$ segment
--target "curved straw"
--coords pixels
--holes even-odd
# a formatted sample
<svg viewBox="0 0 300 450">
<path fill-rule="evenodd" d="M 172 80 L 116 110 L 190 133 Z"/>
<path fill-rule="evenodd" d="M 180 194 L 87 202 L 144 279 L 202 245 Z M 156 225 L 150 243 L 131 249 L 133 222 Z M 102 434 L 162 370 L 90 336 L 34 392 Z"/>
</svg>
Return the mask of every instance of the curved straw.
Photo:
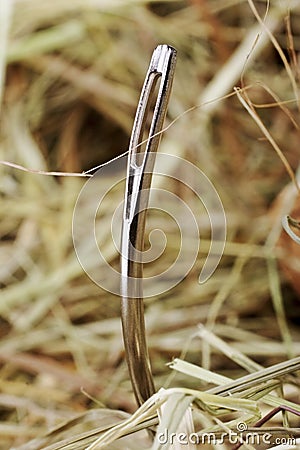
<svg viewBox="0 0 300 450">
<path fill-rule="evenodd" d="M 141 94 L 135 118 L 130 142 L 127 172 L 127 178 L 121 240 L 121 291 L 122 295 L 121 310 L 123 335 L 127 362 L 133 389 L 138 405 L 143 404 L 155 391 L 150 365 L 145 333 L 143 294 L 142 284 L 143 272 L 142 254 L 144 247 L 144 239 L 145 225 L 154 161 L 154 156 L 160 141 L 160 132 L 163 126 L 172 85 L 176 59 L 176 49 L 166 45 L 159 45 L 153 53 Z M 159 78 L 160 80 L 148 137 L 145 150 L 141 149 L 145 131 L 150 115 L 151 105 L 155 99 L 155 89 Z"/>
</svg>

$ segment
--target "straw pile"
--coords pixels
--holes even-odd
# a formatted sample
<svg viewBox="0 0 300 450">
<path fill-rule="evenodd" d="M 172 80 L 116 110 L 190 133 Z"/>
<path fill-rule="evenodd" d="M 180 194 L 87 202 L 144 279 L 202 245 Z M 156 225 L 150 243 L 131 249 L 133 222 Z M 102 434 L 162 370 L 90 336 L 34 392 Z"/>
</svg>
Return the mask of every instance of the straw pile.
<svg viewBox="0 0 300 450">
<path fill-rule="evenodd" d="M 179 417 L 194 403 L 196 431 L 216 427 L 216 415 L 236 428 L 238 417 L 250 425 L 278 405 L 293 410 L 283 421 L 280 413 L 276 417 L 275 426 L 289 428 L 296 434 L 300 379 L 292 359 L 300 354 L 300 314 L 298 270 L 300 245 L 290 245 L 291 237 L 282 232 L 281 218 L 289 212 L 297 221 L 297 194 L 295 174 L 299 163 L 299 89 L 300 11 L 299 2 L 267 2 L 202 0 L 179 1 L 85 0 L 40 2 L 36 0 L 2 0 L 0 7 L 1 189 L 0 342 L 0 449 L 91 448 L 151 448 L 147 433 L 118 438 L 156 422 L 155 410 L 164 402 L 163 425 L 176 429 Z M 135 406 L 125 362 L 120 323 L 118 297 L 101 289 L 88 278 L 76 258 L 72 240 L 72 214 L 80 190 L 86 181 L 84 177 L 57 176 L 35 173 L 54 171 L 78 173 L 99 165 L 126 151 L 140 90 L 152 51 L 161 42 L 178 48 L 178 60 L 167 122 L 160 150 L 175 154 L 199 166 L 214 184 L 223 202 L 228 224 L 226 245 L 223 258 L 215 274 L 203 285 L 198 285 L 198 277 L 210 244 L 209 230 L 204 226 L 198 260 L 190 274 L 171 291 L 146 300 L 147 334 L 156 387 L 169 387 L 132 417 Z M 169 238 L 164 257 L 148 270 L 161 271 L 176 258 L 178 235 L 166 218 L 149 215 L 149 228 L 165 227 Z M 252 371 L 254 379 L 252 386 L 245 379 L 233 402 L 229 397 L 206 393 L 207 388 L 220 383 L 215 373 L 237 380 Z M 123 187 L 121 183 L 114 190 L 99 220 L 100 237 L 105 243 L 110 231 L 111 216 L 122 199 Z M 281 374 L 276 369 L 271 380 L 256 370 L 288 360 Z M 118 265 L 118 251 L 110 244 L 104 248 L 113 267 Z M 193 202 L 192 196 L 174 183 L 173 190 L 187 202 Z M 69 424 L 43 437 L 48 431 L 69 420 Z M 90 236 L 83 233 L 82 245 L 88 247 Z M 121 427 L 110 430 L 111 425 L 126 419 Z M 92 447 L 93 442 L 102 435 L 102 444 Z M 97 260 L 90 260 L 91 267 L 97 271 Z M 200 366 L 207 371 L 200 374 L 196 371 Z M 183 359 L 195 365 L 186 366 Z"/>
</svg>

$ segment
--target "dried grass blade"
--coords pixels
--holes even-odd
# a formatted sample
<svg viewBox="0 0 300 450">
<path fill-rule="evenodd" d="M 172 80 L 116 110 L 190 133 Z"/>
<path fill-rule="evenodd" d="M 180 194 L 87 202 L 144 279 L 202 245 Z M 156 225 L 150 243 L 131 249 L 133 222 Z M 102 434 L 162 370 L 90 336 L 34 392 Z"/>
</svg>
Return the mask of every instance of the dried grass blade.
<svg viewBox="0 0 300 450">
<path fill-rule="evenodd" d="M 174 395 L 170 396 L 166 402 L 162 405 L 161 410 L 159 426 L 157 427 L 156 437 L 151 450 L 160 450 L 169 448 L 173 450 L 182 449 L 182 445 L 175 441 L 174 445 L 170 445 L 170 441 L 168 438 L 170 434 L 182 432 L 188 434 L 187 425 L 184 420 L 185 417 L 189 416 L 189 408 L 193 400 L 193 396 L 187 396 L 182 393 L 175 393 Z M 195 447 L 188 444 L 185 448 L 192 450 Z M 162 439 L 158 437 L 164 437 L 165 443 L 162 443 Z"/>
<path fill-rule="evenodd" d="M 269 279 L 269 283 L 273 306 L 276 313 L 276 317 L 283 341 L 284 343 L 289 357 L 294 357 L 293 346 L 293 342 L 286 316 L 281 288 L 280 278 L 277 267 L 277 261 L 273 258 L 267 258 L 267 266 Z"/>
<path fill-rule="evenodd" d="M 230 380 L 229 378 L 218 374 L 203 368 L 187 362 L 176 357 L 172 362 L 168 364 L 171 369 L 175 370 L 184 374 L 190 376 L 197 378 L 208 383 L 212 383 L 216 385 L 223 385 L 229 382 Z"/>
<path fill-rule="evenodd" d="M 84 37 L 84 28 L 82 22 L 75 20 L 71 20 L 63 24 L 54 26 L 46 30 L 40 31 L 26 37 L 19 41 L 12 43 L 8 49 L 7 56 L 7 62 L 10 63 L 35 57 L 38 55 L 56 50 L 79 41 Z"/>
<path fill-rule="evenodd" d="M 269 29 L 264 20 L 262 20 L 252 0 L 248 0 L 249 5 L 251 9 L 257 20 L 268 36 L 279 55 L 283 63 L 292 85 L 295 97 L 297 100 L 298 108 L 300 107 L 299 102 L 298 88 L 293 74 L 291 68 L 283 51 L 274 35 L 270 29 Z M 286 8 L 286 11 L 279 10 L 279 7 L 277 12 L 286 15 L 288 11 L 288 8 Z M 294 5 L 297 5 L 296 1 Z"/>
<path fill-rule="evenodd" d="M 269 131 L 263 123 L 257 114 L 253 106 L 248 103 L 243 97 L 239 88 L 235 87 L 234 89 L 236 93 L 239 100 L 246 110 L 256 123 L 260 129 L 272 146 L 276 152 L 280 159 L 284 165 L 288 173 L 299 194 L 300 192 L 300 188 L 294 173 L 288 161 L 281 150 Z"/>
<path fill-rule="evenodd" d="M 11 21 L 12 12 L 13 6 L 13 2 L 10 0 L 2 0 L 0 3 L 0 109 L 1 111 L 2 98 L 4 85 L 5 81 L 6 63 L 7 45 L 8 41 L 8 37 Z"/>
</svg>

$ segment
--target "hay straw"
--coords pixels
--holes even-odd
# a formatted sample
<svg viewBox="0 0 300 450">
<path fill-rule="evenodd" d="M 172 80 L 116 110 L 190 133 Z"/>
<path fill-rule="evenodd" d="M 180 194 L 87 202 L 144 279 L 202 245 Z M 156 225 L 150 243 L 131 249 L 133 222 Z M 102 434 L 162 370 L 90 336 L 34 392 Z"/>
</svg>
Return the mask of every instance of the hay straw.
<svg viewBox="0 0 300 450">
<path fill-rule="evenodd" d="M 3 0 L 0 4 L 0 110 L 1 112 L 2 99 L 5 81 L 6 63 L 6 58 L 8 38 L 12 13 L 13 3 L 9 0 Z"/>
<path fill-rule="evenodd" d="M 252 0 L 248 0 L 248 2 L 252 11 L 259 23 L 267 34 L 272 43 L 280 56 L 293 88 L 294 95 L 296 100 L 298 104 L 298 108 L 300 108 L 298 90 L 297 84 L 293 73 L 285 55 L 277 40 L 272 32 L 272 31 L 266 22 L 262 20 Z M 289 4 L 287 9 L 282 10 L 282 13 L 285 15 L 290 12 L 293 7 L 299 8 L 299 4 L 296 2 L 290 2 L 293 4 Z"/>
<path fill-rule="evenodd" d="M 6 58 L 8 64 L 11 63 L 29 59 L 30 58 L 34 58 L 45 53 L 58 50 L 65 46 L 75 44 L 84 38 L 84 31 L 83 24 L 79 21 L 70 21 L 64 24 L 56 26 L 44 31 L 39 31 L 20 41 L 14 42 L 9 48 Z"/>
<path fill-rule="evenodd" d="M 298 83 L 295 55 L 298 50 L 297 23 L 299 16 L 299 1 L 291 1 L 288 6 L 272 1 L 265 20 L 257 17 L 246 2 L 205 0 L 188 4 L 169 2 L 55 0 L 51 3 L 23 0 L 13 3 L 2 0 L 0 65 L 2 108 L 0 158 L 1 183 L 0 326 L 1 449 L 35 450 L 82 449 L 99 444 L 114 449 L 149 449 L 153 443 L 144 429 L 168 426 L 176 430 L 176 422 L 187 411 L 192 400 L 194 425 L 199 436 L 209 429 L 221 433 L 236 426 L 238 416 L 245 418 L 250 428 L 259 416 L 282 404 L 296 409 L 299 379 L 293 359 L 286 361 L 288 352 L 299 357 L 298 299 L 277 261 L 284 253 L 275 246 L 282 229 L 281 218 L 289 213 L 296 198 L 296 187 L 290 187 L 281 207 L 273 211 L 272 202 L 288 182 L 298 165 L 299 117 L 295 87 Z M 160 151 L 178 155 L 199 166 L 214 183 L 223 201 L 228 221 L 228 241 L 218 270 L 208 282 L 199 287 L 197 278 L 210 246 L 210 231 L 201 205 L 197 205 L 192 193 L 174 181 L 157 179 L 158 187 L 169 189 L 193 207 L 201 232 L 200 252 L 195 267 L 177 287 L 145 302 L 148 339 L 156 387 L 166 387 L 137 412 L 124 360 L 119 313 L 119 299 L 93 284 L 79 265 L 73 248 L 71 228 L 73 209 L 79 192 L 87 179 L 98 169 L 125 156 L 137 101 L 149 58 L 154 47 L 163 41 L 178 48 L 178 65 Z M 121 184 L 114 190 L 96 219 L 100 242 L 112 267 L 118 267 L 118 254 L 110 235 L 111 215 L 124 196 Z M 176 259 L 179 238 L 173 223 L 150 210 L 148 227 L 163 228 L 168 237 L 165 257 L 145 268 L 149 276 L 164 269 Z M 91 270 L 107 272 L 90 253 L 90 238 L 85 231 L 85 209 L 82 215 L 83 232 L 81 244 L 86 250 Z M 268 428 L 276 436 L 284 432 L 284 422 L 277 416 Z M 295 434 L 294 418 L 289 416 L 289 430 Z M 193 249 L 197 243 L 189 236 L 186 245 Z M 264 140 L 257 141 L 257 125 L 263 133 Z M 282 158 L 267 150 L 270 143 Z M 198 328 L 199 323 L 207 324 L 206 333 Z M 99 176 L 98 194 L 105 181 Z M 256 5 L 260 15 L 264 3 Z M 285 23 L 288 47 L 284 43 Z M 158 424 L 161 404 L 165 405 Z M 173 167 L 175 176 L 181 167 Z M 284 386 L 279 396 L 278 385 Z"/>
<path fill-rule="evenodd" d="M 51 172 L 40 170 L 36 170 L 29 168 L 27 168 L 21 165 L 6 161 L 1 161 L 0 159 L 0 164 L 19 170 L 35 174 L 50 176 L 62 176 L 83 177 L 92 177 L 86 172 L 82 173 L 68 172 L 63 172 L 49 171 Z"/>
<path fill-rule="evenodd" d="M 299 194 L 300 192 L 300 188 L 294 173 L 289 163 L 283 153 L 267 128 L 263 123 L 257 114 L 255 110 L 251 104 L 249 104 L 249 100 L 247 101 L 243 97 L 240 92 L 239 88 L 235 88 L 236 93 L 239 100 L 244 107 L 256 123 L 276 152 L 280 159 L 284 165 Z"/>
</svg>

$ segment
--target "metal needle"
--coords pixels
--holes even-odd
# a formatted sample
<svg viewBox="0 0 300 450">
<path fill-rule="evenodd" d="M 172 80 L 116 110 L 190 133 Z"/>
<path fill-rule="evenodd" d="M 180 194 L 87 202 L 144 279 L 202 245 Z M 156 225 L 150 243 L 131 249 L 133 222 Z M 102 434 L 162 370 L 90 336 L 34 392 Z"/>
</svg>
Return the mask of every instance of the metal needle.
<svg viewBox="0 0 300 450">
<path fill-rule="evenodd" d="M 130 141 L 122 228 L 121 243 L 121 292 L 122 296 L 121 309 L 123 335 L 127 362 L 133 390 L 139 406 L 155 392 L 146 341 L 144 317 L 143 290 L 143 267 L 142 254 L 144 247 L 145 224 L 155 156 L 160 140 L 160 134 L 165 118 L 173 80 L 176 58 L 176 50 L 168 45 L 160 45 L 154 50 L 146 76 L 138 105 Z M 144 150 L 142 146 L 149 119 L 151 119 L 148 136 Z M 155 100 L 152 118 L 151 113 L 152 105 Z"/>
</svg>

